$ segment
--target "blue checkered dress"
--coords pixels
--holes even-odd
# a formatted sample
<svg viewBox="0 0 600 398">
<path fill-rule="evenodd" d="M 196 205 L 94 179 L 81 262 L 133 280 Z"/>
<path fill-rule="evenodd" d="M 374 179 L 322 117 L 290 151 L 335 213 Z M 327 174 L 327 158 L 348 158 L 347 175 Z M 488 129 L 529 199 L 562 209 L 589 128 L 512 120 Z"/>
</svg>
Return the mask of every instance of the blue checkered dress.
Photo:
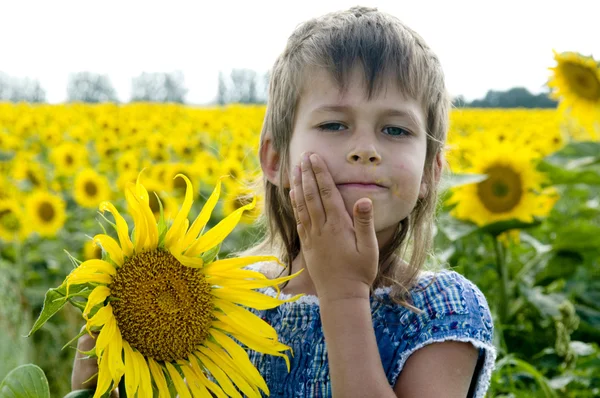
<svg viewBox="0 0 600 398">
<path fill-rule="evenodd" d="M 437 273 L 425 272 L 411 292 L 414 306 L 424 311 L 419 315 L 392 302 L 389 296 L 389 289 L 377 289 L 371 300 L 371 307 L 373 323 L 382 363 L 390 386 L 394 385 L 407 359 L 414 351 L 428 344 L 450 340 L 470 342 L 479 350 L 479 359 L 469 395 L 473 397 L 483 397 L 488 388 L 497 353 L 492 343 L 493 325 L 487 301 L 479 289 L 471 282 L 456 272 L 445 270 Z M 254 311 L 277 330 L 280 341 L 293 349 L 294 357 L 290 356 L 291 368 L 289 374 L 283 358 L 271 356 L 249 351 L 250 359 L 263 376 L 270 390 L 270 397 L 331 397 L 331 389 L 327 354 L 319 311 L 318 299 L 313 296 L 304 296 L 299 301 L 284 304 L 272 310 Z M 274 296 L 276 292 L 269 288 L 264 293 Z"/>
</svg>

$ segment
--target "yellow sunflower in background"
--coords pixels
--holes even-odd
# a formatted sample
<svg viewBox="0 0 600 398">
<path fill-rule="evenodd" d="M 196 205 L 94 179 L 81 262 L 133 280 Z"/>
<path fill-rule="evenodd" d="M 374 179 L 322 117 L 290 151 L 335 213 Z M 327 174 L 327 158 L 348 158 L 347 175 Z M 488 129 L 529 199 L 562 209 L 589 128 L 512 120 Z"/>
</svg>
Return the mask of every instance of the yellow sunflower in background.
<svg viewBox="0 0 600 398">
<path fill-rule="evenodd" d="M 138 178 L 135 184 L 128 184 L 125 195 L 135 227 L 131 236 L 127 223 L 111 203 L 103 202 L 99 210 L 111 212 L 119 242 L 107 235 L 98 235 L 93 238 L 105 251 L 104 260 L 89 260 L 82 263 L 65 278 L 67 296 L 74 285 L 92 284 L 93 288 L 87 299 L 83 313 L 88 331 L 99 331 L 95 347 L 99 370 L 95 397 L 99 397 L 116 386 L 124 375 L 127 396 L 152 397 L 153 383 L 161 398 L 169 396 L 168 381 L 172 383 L 180 397 L 201 396 L 241 396 L 238 390 L 250 397 L 260 397 L 262 391 L 268 394 L 267 384 L 251 363 L 246 352 L 235 340 L 253 350 L 282 357 L 289 366 L 289 359 L 284 353 L 289 347 L 279 343 L 274 329 L 242 306 L 260 309 L 274 308 L 282 303 L 298 299 L 280 300 L 252 290 L 269 286 L 275 287 L 297 275 L 270 280 L 260 273 L 242 268 L 257 261 L 278 261 L 272 256 L 258 256 L 213 260 L 223 240 L 235 227 L 243 212 L 254 207 L 254 202 L 241 207 L 208 231 L 203 232 L 220 195 L 221 179 L 195 221 L 189 226 L 188 214 L 192 206 L 192 185 L 188 177 L 182 176 L 187 188 L 182 206 L 169 228 L 162 219 L 157 223 L 149 206 L 150 196 Z"/>
<path fill-rule="evenodd" d="M 117 174 L 129 173 L 133 172 L 137 175 L 140 169 L 139 156 L 138 151 L 131 150 L 133 151 L 128 151 L 120 155 L 117 160 Z"/>
<path fill-rule="evenodd" d="M 35 157 L 30 154 L 24 153 L 22 154 L 17 154 L 13 160 L 13 165 L 12 176 L 14 180 L 25 182 L 35 189 L 45 189 L 48 185 L 48 181 L 46 175 L 46 171 L 43 165 L 35 160 Z"/>
<path fill-rule="evenodd" d="M 12 242 L 16 240 L 23 241 L 28 236 L 29 232 L 23 211 L 17 203 L 13 200 L 3 199 L 5 200 L 0 200 L 0 241 Z"/>
<path fill-rule="evenodd" d="M 77 174 L 75 178 L 73 190 L 73 196 L 75 200 L 80 206 L 88 208 L 95 208 L 102 202 L 110 199 L 111 190 L 108 180 L 105 176 L 99 174 L 91 168 L 87 168 Z"/>
<path fill-rule="evenodd" d="M 27 197 L 25 205 L 26 212 L 26 216 L 30 223 L 33 231 L 38 232 L 41 236 L 48 237 L 53 237 L 63 227 L 66 217 L 65 206 L 65 202 L 61 197 L 46 191 L 38 190 Z"/>
<path fill-rule="evenodd" d="M 515 219 L 525 222 L 532 222 L 534 217 L 542 217 L 547 216 L 557 199 L 557 195 L 554 189 L 542 189 L 543 175 L 535 169 L 535 155 L 531 150 L 524 147 L 518 148 L 508 145 L 501 145 L 489 150 L 472 153 L 471 165 L 464 173 L 487 175 L 487 179 L 479 183 L 460 186 L 453 189 L 449 204 L 456 204 L 451 213 L 455 218 L 471 221 L 480 226 L 500 221 Z"/>
<path fill-rule="evenodd" d="M 98 259 L 102 259 L 102 247 L 97 244 L 94 241 L 90 240 L 91 241 L 87 241 L 84 243 L 83 252 L 83 258 L 86 260 Z"/>
<path fill-rule="evenodd" d="M 597 119 L 600 114 L 600 68 L 595 60 L 590 57 L 586 57 L 574 52 L 569 52 L 557 53 L 555 50 L 554 55 L 557 65 L 549 69 L 554 73 L 548 83 L 549 87 L 553 89 L 553 97 L 559 100 L 572 110 L 574 116 L 585 119 L 591 117 Z"/>
<path fill-rule="evenodd" d="M 55 167 L 57 174 L 69 176 L 73 175 L 83 167 L 87 166 L 87 159 L 88 155 L 87 150 L 84 146 L 76 143 L 66 142 L 52 149 L 50 157 Z"/>
</svg>

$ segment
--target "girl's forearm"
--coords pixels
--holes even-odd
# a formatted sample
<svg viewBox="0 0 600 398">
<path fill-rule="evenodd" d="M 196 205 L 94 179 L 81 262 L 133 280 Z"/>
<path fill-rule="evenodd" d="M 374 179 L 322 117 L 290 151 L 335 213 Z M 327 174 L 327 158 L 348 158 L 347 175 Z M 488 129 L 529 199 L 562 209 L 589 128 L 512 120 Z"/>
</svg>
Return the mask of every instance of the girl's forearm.
<svg viewBox="0 0 600 398">
<path fill-rule="evenodd" d="M 321 316 L 329 363 L 332 392 L 332 397 L 397 397 L 388 382 L 382 365 L 372 322 L 369 298 L 367 293 L 366 297 L 357 297 L 337 299 L 325 299 L 320 302 Z"/>
</svg>

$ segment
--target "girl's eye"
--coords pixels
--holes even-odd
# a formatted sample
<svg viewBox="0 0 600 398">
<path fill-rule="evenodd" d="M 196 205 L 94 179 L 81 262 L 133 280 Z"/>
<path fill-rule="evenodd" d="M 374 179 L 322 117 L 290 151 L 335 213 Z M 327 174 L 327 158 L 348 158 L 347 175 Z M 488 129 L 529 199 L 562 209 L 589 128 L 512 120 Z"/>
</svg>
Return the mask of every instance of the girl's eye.
<svg viewBox="0 0 600 398">
<path fill-rule="evenodd" d="M 390 126 L 383 129 L 383 131 L 387 134 L 391 136 L 395 136 L 410 135 L 410 133 L 408 130 L 398 127 Z"/>
<path fill-rule="evenodd" d="M 317 127 L 321 130 L 336 131 L 340 131 L 346 128 L 343 124 L 339 123 L 326 123 L 319 126 Z"/>
</svg>

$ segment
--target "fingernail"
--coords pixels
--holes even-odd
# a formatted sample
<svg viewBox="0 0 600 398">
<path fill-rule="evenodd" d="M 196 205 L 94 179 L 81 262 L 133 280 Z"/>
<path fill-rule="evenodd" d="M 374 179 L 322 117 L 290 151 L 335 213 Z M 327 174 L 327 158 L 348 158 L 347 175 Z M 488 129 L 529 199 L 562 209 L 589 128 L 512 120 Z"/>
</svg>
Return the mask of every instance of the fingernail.
<svg viewBox="0 0 600 398">
<path fill-rule="evenodd" d="M 371 203 L 366 201 L 362 202 L 361 201 L 358 205 L 358 210 L 362 212 L 368 212 L 371 208 Z"/>
<path fill-rule="evenodd" d="M 312 163 L 316 163 L 317 161 L 317 155 L 315 154 L 311 154 L 309 158 Z"/>
</svg>

